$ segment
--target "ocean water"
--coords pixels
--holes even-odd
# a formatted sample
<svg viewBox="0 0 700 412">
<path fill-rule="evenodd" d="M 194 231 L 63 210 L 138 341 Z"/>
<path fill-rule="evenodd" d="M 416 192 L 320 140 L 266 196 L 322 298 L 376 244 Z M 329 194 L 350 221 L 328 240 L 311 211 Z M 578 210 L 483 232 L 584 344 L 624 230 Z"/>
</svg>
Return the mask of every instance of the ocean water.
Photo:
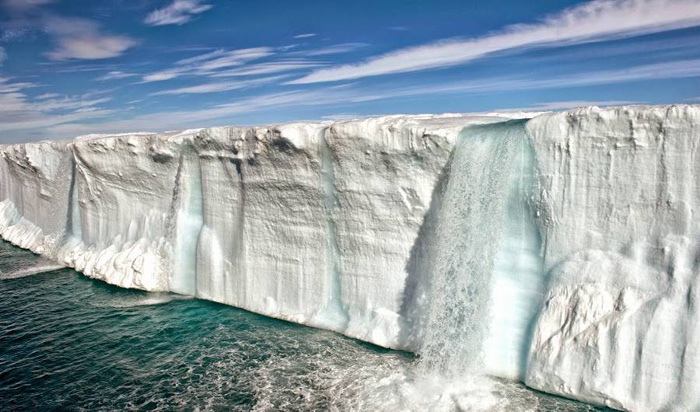
<svg viewBox="0 0 700 412">
<path fill-rule="evenodd" d="M 329 332 L 268 318 L 227 306 L 170 294 L 155 294 L 117 288 L 86 278 L 72 270 L 61 268 L 28 252 L 2 242 L 0 246 L 0 411 L 111 411 L 148 410 L 171 411 L 406 411 L 456 410 L 469 411 L 590 411 L 603 409 L 538 393 L 515 383 L 481 377 L 466 377 L 462 380 L 446 382 L 439 376 L 417 376 L 416 358 L 411 354 L 383 349 Z"/>
</svg>

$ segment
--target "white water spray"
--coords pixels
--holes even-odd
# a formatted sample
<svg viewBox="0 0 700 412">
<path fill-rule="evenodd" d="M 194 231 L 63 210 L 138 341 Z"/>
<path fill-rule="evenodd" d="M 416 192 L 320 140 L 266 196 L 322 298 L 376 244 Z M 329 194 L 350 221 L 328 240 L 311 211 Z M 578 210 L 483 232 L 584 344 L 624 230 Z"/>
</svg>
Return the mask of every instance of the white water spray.
<svg viewBox="0 0 700 412">
<path fill-rule="evenodd" d="M 450 163 L 449 177 L 438 216 L 438 225 L 432 253 L 429 319 L 421 352 L 420 366 L 426 374 L 437 373 L 449 380 L 481 373 L 484 365 L 484 343 L 488 335 L 492 274 L 504 227 L 504 214 L 510 191 L 509 183 L 525 133 L 523 123 L 518 120 L 504 123 L 471 127 L 462 132 Z"/>
</svg>

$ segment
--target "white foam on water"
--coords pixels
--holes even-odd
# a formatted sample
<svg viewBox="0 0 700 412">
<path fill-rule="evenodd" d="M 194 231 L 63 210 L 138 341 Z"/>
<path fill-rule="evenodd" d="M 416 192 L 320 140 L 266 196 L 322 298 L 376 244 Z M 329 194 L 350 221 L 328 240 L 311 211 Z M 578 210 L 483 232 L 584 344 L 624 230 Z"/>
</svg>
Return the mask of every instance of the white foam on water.
<svg viewBox="0 0 700 412">
<path fill-rule="evenodd" d="M 128 308 L 132 307 L 149 306 L 165 304 L 176 300 L 191 299 L 193 297 L 162 293 L 164 294 L 157 293 L 142 296 L 122 297 L 116 297 L 107 301 L 93 302 L 91 304 L 96 307 Z"/>
<path fill-rule="evenodd" d="M 16 279 L 30 276 L 53 271 L 65 268 L 65 266 L 58 264 L 52 263 L 43 264 L 14 270 L 6 271 L 0 271 L 0 280 Z"/>
</svg>

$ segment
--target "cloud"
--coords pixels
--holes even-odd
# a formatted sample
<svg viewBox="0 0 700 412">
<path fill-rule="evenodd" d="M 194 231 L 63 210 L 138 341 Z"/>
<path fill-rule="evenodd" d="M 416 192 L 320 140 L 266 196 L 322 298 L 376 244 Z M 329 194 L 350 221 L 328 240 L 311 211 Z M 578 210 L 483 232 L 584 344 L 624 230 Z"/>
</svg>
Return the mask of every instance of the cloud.
<svg viewBox="0 0 700 412">
<path fill-rule="evenodd" d="M 76 122 L 103 117 L 113 112 L 96 106 L 110 100 L 106 97 L 93 99 L 94 94 L 89 94 L 74 96 L 63 96 L 51 93 L 45 93 L 32 100 L 22 90 L 37 86 L 29 83 L 18 83 L 6 78 L 0 78 L 0 132 L 11 131 L 22 131 L 26 133 L 32 130 L 38 130 L 43 133 L 45 128 L 55 126 L 63 123 Z M 7 137 L 3 137 L 3 142 L 8 142 Z"/>
<path fill-rule="evenodd" d="M 544 89 L 552 89 L 566 87 L 579 87 L 664 79 L 700 77 L 700 59 L 683 60 L 654 64 L 642 65 L 618 69 L 583 72 L 553 77 L 543 78 L 512 77 L 508 78 L 485 78 L 447 83 L 433 84 L 384 90 L 368 90 L 364 93 L 360 93 L 351 101 L 356 102 L 364 102 L 403 97 L 437 95 L 455 93 L 489 93 Z"/>
<path fill-rule="evenodd" d="M 34 83 L 24 82 L 9 82 L 12 80 L 9 78 L 4 78 L 0 77 L 0 93 L 12 93 L 21 91 L 25 89 L 37 87 L 38 85 Z"/>
<path fill-rule="evenodd" d="M 55 2 L 52 0 L 4 0 L 3 3 L 9 8 L 22 11 L 27 10 L 34 9 L 41 6 Z"/>
<path fill-rule="evenodd" d="M 326 65 L 322 62 L 306 60 L 300 59 L 302 60 L 282 60 L 251 65 L 235 69 L 218 72 L 210 75 L 210 77 L 230 77 L 256 75 L 286 72 L 309 68 L 313 68 Z"/>
<path fill-rule="evenodd" d="M 232 50 L 220 50 L 177 61 L 172 68 L 149 74 L 143 76 L 142 81 L 146 83 L 170 80 L 185 75 L 205 75 L 212 74 L 219 70 L 240 66 L 250 61 L 256 60 L 274 54 L 274 49 L 267 47 L 258 47 L 256 48 L 251 48 Z"/>
<path fill-rule="evenodd" d="M 0 65 L 6 60 L 7 56 L 5 49 L 1 46 L 0 47 Z"/>
<path fill-rule="evenodd" d="M 203 84 L 195 86 L 172 89 L 156 92 L 151 94 L 152 96 L 163 95 L 200 94 L 222 92 L 236 90 L 253 87 L 272 82 L 287 76 L 274 76 L 265 78 L 245 81 L 229 82 L 215 82 Z"/>
<path fill-rule="evenodd" d="M 163 71 L 159 72 L 150 74 L 143 76 L 142 81 L 143 83 L 156 82 L 168 80 L 175 78 L 185 73 L 178 71 Z"/>
<path fill-rule="evenodd" d="M 144 21 L 144 23 L 154 26 L 171 25 L 173 24 L 180 25 L 184 24 L 191 20 L 193 16 L 204 12 L 212 8 L 214 6 L 207 4 L 202 4 L 201 0 L 174 0 L 173 3 L 163 8 L 155 10 L 148 15 Z"/>
<path fill-rule="evenodd" d="M 138 74 L 125 72 L 121 71 L 111 71 L 107 73 L 106 74 L 96 78 L 96 80 L 100 81 L 117 80 L 134 77 L 138 76 Z"/>
<path fill-rule="evenodd" d="M 194 127 L 211 126 L 213 121 L 220 119 L 231 124 L 231 116 L 249 113 L 261 113 L 267 110 L 285 107 L 322 106 L 326 109 L 334 107 L 344 107 L 362 102 L 418 96 L 440 95 L 454 93 L 469 94 L 569 87 L 577 87 L 668 78 L 700 77 L 700 59 L 697 60 L 685 60 L 637 66 L 621 69 L 570 74 L 552 78 L 485 78 L 459 82 L 423 85 L 414 87 L 377 90 L 368 86 L 346 85 L 319 88 L 314 90 L 301 90 L 265 94 L 244 98 L 233 103 L 218 105 L 191 111 L 166 111 L 139 115 L 128 119 L 111 121 L 90 125 L 64 122 L 49 130 L 68 136 L 94 132 L 107 133 L 128 132 L 138 130 L 158 131 Z M 508 110 L 546 111 L 593 105 L 613 105 L 634 103 L 629 101 L 595 101 L 573 100 L 575 101 L 548 102 L 525 108 Z"/>
<path fill-rule="evenodd" d="M 66 18 L 53 16 L 46 19 L 45 28 L 48 33 L 53 36 L 57 46 L 54 50 L 46 54 L 52 60 L 84 59 L 89 60 L 110 58 L 119 56 L 138 43 L 135 40 L 126 36 L 104 34 L 100 32 L 99 24 L 90 20 L 78 18 Z"/>
<path fill-rule="evenodd" d="M 42 100 L 49 99 L 53 98 L 60 97 L 60 94 L 54 93 L 45 93 L 35 97 L 36 100 Z"/>
<path fill-rule="evenodd" d="M 309 38 L 317 36 L 317 34 L 315 33 L 307 33 L 303 34 L 295 35 L 294 38 L 297 39 Z"/>
<path fill-rule="evenodd" d="M 314 50 L 300 51 L 292 53 L 290 54 L 294 55 L 298 55 L 310 57 L 327 55 L 340 54 L 349 52 L 368 46 L 366 43 L 342 43 Z"/>
<path fill-rule="evenodd" d="M 312 91 L 294 91 L 278 93 L 265 94 L 243 99 L 234 103 L 219 105 L 199 110 L 189 111 L 160 112 L 135 116 L 131 119 L 119 120 L 92 125 L 64 124 L 50 129 L 54 132 L 66 136 L 74 136 L 78 134 L 95 133 L 112 133 L 131 132 L 135 130 L 148 131 L 171 130 L 178 128 L 185 128 L 211 126 L 212 120 L 229 118 L 234 115 L 287 106 L 314 105 L 327 105 L 346 101 L 351 92 L 343 87 L 327 87 L 320 90 Z"/>
<path fill-rule="evenodd" d="M 450 39 L 415 47 L 402 49 L 372 58 L 363 62 L 321 69 L 294 81 L 289 84 L 302 84 L 346 80 L 387 74 L 408 72 L 453 66 L 481 58 L 493 53 L 531 47 L 552 47 L 615 39 L 700 25 L 700 3 L 696 0 L 594 0 L 546 17 L 536 23 L 512 25 L 499 32 L 472 39 Z"/>
</svg>

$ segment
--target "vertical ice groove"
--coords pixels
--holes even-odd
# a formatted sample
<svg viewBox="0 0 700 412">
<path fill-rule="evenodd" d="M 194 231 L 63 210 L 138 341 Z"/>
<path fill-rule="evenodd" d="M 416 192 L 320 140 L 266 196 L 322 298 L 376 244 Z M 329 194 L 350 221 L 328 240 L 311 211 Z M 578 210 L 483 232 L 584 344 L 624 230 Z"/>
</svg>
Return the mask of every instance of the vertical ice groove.
<svg viewBox="0 0 700 412">
<path fill-rule="evenodd" d="M 248 304 L 248 296 L 249 286 L 247 276 L 245 257 L 245 224 L 247 196 L 245 171 L 246 167 L 243 159 L 234 159 L 233 163 L 229 163 L 228 173 L 233 177 L 233 173 L 230 169 L 230 165 L 233 164 L 235 171 L 235 178 L 238 184 L 238 198 L 239 202 L 236 206 L 236 218 L 237 222 L 236 231 L 236 240 L 234 246 L 234 253 L 233 257 L 234 265 L 234 274 L 224 274 L 222 281 L 227 301 L 233 301 L 234 294 L 235 279 L 241 282 L 241 288 L 243 295 L 243 301 Z M 247 132 L 247 137 L 248 148 L 252 151 L 254 135 L 252 130 Z M 228 278 L 233 275 L 233 279 Z M 234 280 L 228 282 L 226 280 Z"/>
<path fill-rule="evenodd" d="M 199 159 L 191 148 L 187 145 L 181 154 L 177 171 L 173 197 L 174 236 L 170 236 L 175 240 L 174 251 L 174 258 L 170 282 L 170 290 L 177 293 L 189 295 L 196 295 L 197 255 L 197 247 L 203 223 L 203 207 L 201 173 Z"/>
<path fill-rule="evenodd" d="M 342 302 L 341 272 L 340 251 L 337 240 L 337 231 L 334 216 L 339 207 L 339 201 L 337 195 L 335 172 L 333 162 L 333 155 L 325 136 L 327 128 L 319 131 L 319 148 L 321 163 L 322 184 L 327 233 L 327 247 L 326 272 L 330 282 L 329 292 L 326 303 L 321 312 L 317 317 L 317 321 L 323 325 L 332 329 L 339 330 L 345 329 L 349 320 L 347 311 Z"/>
<path fill-rule="evenodd" d="M 504 217 L 509 194 L 509 182 L 519 141 L 523 136 L 523 121 L 511 121 L 502 123 L 469 127 L 463 130 L 454 151 L 447 184 L 438 215 L 437 235 L 433 244 L 435 258 L 430 267 L 432 280 L 427 328 L 421 351 L 421 366 L 429 373 L 437 372 L 449 379 L 484 370 L 484 344 L 489 332 L 492 282 L 492 273 L 504 229 Z"/>
<path fill-rule="evenodd" d="M 70 203 L 69 202 L 67 221 L 66 235 L 78 239 L 82 239 L 82 231 L 80 213 L 78 180 L 76 163 L 71 151 L 70 161 L 71 167 L 71 179 L 68 198 Z"/>
</svg>

